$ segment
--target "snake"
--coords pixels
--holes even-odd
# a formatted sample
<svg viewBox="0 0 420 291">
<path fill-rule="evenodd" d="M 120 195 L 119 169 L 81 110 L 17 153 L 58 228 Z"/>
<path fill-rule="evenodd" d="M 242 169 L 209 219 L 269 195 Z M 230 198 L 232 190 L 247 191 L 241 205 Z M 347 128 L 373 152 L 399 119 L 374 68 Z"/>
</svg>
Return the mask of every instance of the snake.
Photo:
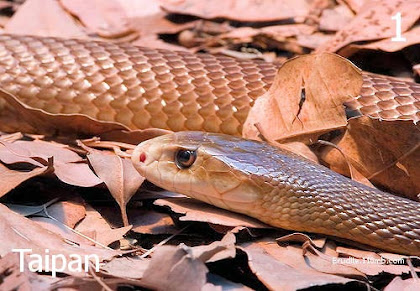
<svg viewBox="0 0 420 291">
<path fill-rule="evenodd" d="M 359 184 L 324 167 L 268 144 L 240 138 L 243 124 L 254 102 L 270 88 L 279 66 L 260 60 L 241 60 L 228 57 L 134 46 L 127 44 L 81 39 L 1 34 L 0 39 L 0 88 L 14 96 L 27 106 L 53 114 L 82 114 L 97 120 L 120 123 L 131 129 L 159 128 L 171 130 L 176 133 L 149 140 L 138 145 L 132 156 L 133 166 L 149 180 L 166 189 L 176 191 L 220 207 L 254 217 L 270 225 L 291 230 L 313 232 L 340 237 L 389 251 L 420 256 L 420 220 L 419 203 Z M 407 119 L 416 122 L 420 119 L 420 84 L 392 77 L 363 72 L 363 84 L 359 95 L 349 102 L 349 108 L 363 115 L 385 119 Z M 0 106 L 0 116 L 9 108 Z"/>
<path fill-rule="evenodd" d="M 167 190 L 177 192 L 227 210 L 248 215 L 272 226 L 288 230 L 316 233 L 342 238 L 388 251 L 420 257 L 420 203 L 412 200 L 403 198 L 366 186 L 341 175 L 325 167 L 285 150 L 267 143 L 245 139 L 227 134 L 185 131 L 160 136 L 140 143 L 135 149 L 132 155 L 133 164 L 140 174 L 154 184 Z"/>
</svg>

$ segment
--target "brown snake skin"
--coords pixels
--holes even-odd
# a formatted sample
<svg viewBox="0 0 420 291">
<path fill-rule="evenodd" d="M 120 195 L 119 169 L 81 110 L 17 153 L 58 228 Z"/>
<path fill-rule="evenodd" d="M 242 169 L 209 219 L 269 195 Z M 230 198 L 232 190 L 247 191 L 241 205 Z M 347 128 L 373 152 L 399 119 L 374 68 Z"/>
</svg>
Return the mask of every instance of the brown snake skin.
<svg viewBox="0 0 420 291">
<path fill-rule="evenodd" d="M 218 57 L 206 54 L 195 54 L 137 47 L 127 44 L 117 44 L 85 40 L 77 40 L 23 36 L 0 35 L 0 87 L 16 96 L 27 105 L 53 113 L 75 114 L 80 113 L 104 121 L 117 121 L 133 129 L 155 127 L 176 131 L 197 130 L 239 135 L 253 101 L 268 90 L 278 69 L 275 65 L 262 61 L 238 60 L 227 57 Z M 409 119 L 417 122 L 420 118 L 420 85 L 388 77 L 363 73 L 364 82 L 361 94 L 351 102 L 351 108 L 370 116 L 391 119 Z M 418 227 L 411 233 L 410 222 L 398 217 L 389 227 L 397 227 L 404 234 L 382 231 L 380 235 L 388 236 L 393 233 L 397 246 L 393 250 L 404 244 L 403 253 L 419 255 Z M 398 212 L 401 199 L 377 194 L 375 199 L 383 199 Z M 363 209 L 356 211 L 355 221 L 376 218 L 373 213 L 363 213 Z M 333 188 L 337 181 L 331 173 L 332 184 L 321 184 L 325 188 Z M 336 201 L 339 207 L 350 207 L 345 200 Z M 369 198 L 360 195 L 357 201 L 369 203 Z M 411 202 L 407 200 L 401 209 L 408 211 Z M 415 208 L 409 216 L 418 218 L 418 212 Z M 298 201 L 297 192 L 292 192 L 292 200 Z M 379 216 L 388 209 L 378 209 Z M 324 206 L 332 202 L 321 200 Z M 366 222 L 366 227 L 376 227 Z M 266 211 L 276 211 L 267 207 Z M 370 192 L 364 188 L 360 191 Z"/>
<path fill-rule="evenodd" d="M 171 191 L 175 191 L 225 209 L 254 217 L 272 226 L 297 231 L 314 232 L 343 238 L 398 253 L 420 256 L 420 203 L 371 188 L 349 179 L 325 167 L 307 160 L 297 155 L 269 144 L 222 134 L 197 132 L 177 132 L 147 140 L 138 145 L 132 154 L 132 162 L 141 175 L 154 184 Z M 189 167 L 177 167 L 177 153 L 181 150 L 194 150 L 196 158 Z"/>
<path fill-rule="evenodd" d="M 100 120 L 119 122 L 133 129 L 140 129 L 154 127 L 176 131 L 187 130 L 200 130 L 237 135 L 241 134 L 242 126 L 255 99 L 263 94 L 270 87 L 278 68 L 274 65 L 263 61 L 251 60 L 238 60 L 227 57 L 136 47 L 129 44 L 117 44 L 87 40 L 77 40 L 28 36 L 0 35 L 0 87 L 16 96 L 27 105 L 53 113 L 81 113 Z M 359 97 L 351 102 L 351 108 L 356 109 L 367 115 L 389 119 L 410 119 L 416 122 L 420 119 L 420 85 L 388 77 L 364 73 L 363 88 Z"/>
</svg>

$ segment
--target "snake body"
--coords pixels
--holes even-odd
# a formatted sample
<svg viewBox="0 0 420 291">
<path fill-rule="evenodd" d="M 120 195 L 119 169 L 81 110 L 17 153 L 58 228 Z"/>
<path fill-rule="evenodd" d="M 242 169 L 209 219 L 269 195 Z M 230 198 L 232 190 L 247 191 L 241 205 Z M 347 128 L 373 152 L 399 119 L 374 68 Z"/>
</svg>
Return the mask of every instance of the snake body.
<svg viewBox="0 0 420 291">
<path fill-rule="evenodd" d="M 248 140 L 228 135 L 198 132 L 179 132 L 148 140 L 138 145 L 132 156 L 133 164 L 139 172 L 151 182 L 165 189 L 178 192 L 222 208 L 254 217 L 270 225 L 291 230 L 319 233 L 348 239 L 392 252 L 420 256 L 420 203 L 399 197 L 368 187 L 294 154 L 262 142 Z M 179 167 L 176 160 L 178 151 L 192 151 L 196 157 L 192 164 L 186 168 Z"/>
<path fill-rule="evenodd" d="M 116 44 L 97 41 L 28 36 L 0 35 L 0 87 L 16 96 L 27 105 L 52 113 L 73 114 L 80 113 L 99 120 L 118 122 L 132 129 L 140 129 L 155 127 L 176 131 L 187 130 L 198 130 L 236 135 L 241 135 L 242 126 L 255 99 L 265 93 L 273 82 L 278 67 L 270 63 L 256 60 L 238 60 L 227 57 L 138 47 L 128 44 Z M 409 119 L 415 122 L 420 120 L 420 85 L 389 77 L 364 73 L 362 93 L 347 105 L 351 108 L 367 115 L 389 119 Z"/>
<path fill-rule="evenodd" d="M 238 60 L 227 57 L 136 47 L 129 44 L 118 44 L 95 41 L 28 36 L 0 35 L 0 87 L 12 94 L 29 106 L 52 113 L 71 114 L 83 114 L 101 121 L 118 122 L 132 129 L 155 127 L 176 131 L 193 130 L 240 135 L 242 126 L 255 99 L 265 93 L 273 82 L 278 67 L 266 62 L 254 60 Z M 152 163 L 158 170 L 153 173 L 137 167 L 147 178 L 166 188 L 179 191 L 218 206 L 250 215 L 272 225 L 297 230 L 318 232 L 351 239 L 387 250 L 419 256 L 419 204 L 360 185 L 324 168 L 269 146 L 228 136 L 179 133 L 146 144 L 155 153 L 146 156 L 166 157 L 169 161 Z M 360 93 L 348 106 L 366 115 L 390 119 L 409 119 L 417 122 L 420 118 L 420 85 L 384 76 L 363 73 L 363 87 Z M 164 154 L 186 146 L 198 147 L 200 166 L 189 176 L 191 170 L 178 174 L 186 179 L 173 176 L 173 156 Z M 199 180 L 206 185 L 201 191 L 196 187 Z M 133 161 L 138 166 L 138 156 L 134 155 Z"/>
</svg>

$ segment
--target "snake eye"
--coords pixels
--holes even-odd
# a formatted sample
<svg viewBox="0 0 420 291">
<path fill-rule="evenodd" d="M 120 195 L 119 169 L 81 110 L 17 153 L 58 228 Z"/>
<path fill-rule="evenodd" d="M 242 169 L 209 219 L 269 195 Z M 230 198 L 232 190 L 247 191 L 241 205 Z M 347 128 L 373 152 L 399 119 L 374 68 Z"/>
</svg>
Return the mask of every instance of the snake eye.
<svg viewBox="0 0 420 291">
<path fill-rule="evenodd" d="M 196 159 L 196 151 L 190 150 L 180 150 L 176 153 L 175 160 L 176 164 L 178 168 L 182 169 L 186 169 L 190 167 L 195 161 Z"/>
</svg>

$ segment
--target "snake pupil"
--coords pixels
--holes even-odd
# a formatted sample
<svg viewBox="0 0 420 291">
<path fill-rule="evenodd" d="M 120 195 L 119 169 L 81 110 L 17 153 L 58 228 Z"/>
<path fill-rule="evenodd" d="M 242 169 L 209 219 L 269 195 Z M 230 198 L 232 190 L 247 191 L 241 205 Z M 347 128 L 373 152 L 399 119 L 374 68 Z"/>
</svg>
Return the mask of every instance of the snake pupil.
<svg viewBox="0 0 420 291">
<path fill-rule="evenodd" d="M 192 150 L 179 150 L 176 154 L 176 159 L 175 157 L 176 165 L 179 167 L 177 168 L 184 169 L 188 168 L 195 162 L 196 156 L 196 152 Z"/>
</svg>

